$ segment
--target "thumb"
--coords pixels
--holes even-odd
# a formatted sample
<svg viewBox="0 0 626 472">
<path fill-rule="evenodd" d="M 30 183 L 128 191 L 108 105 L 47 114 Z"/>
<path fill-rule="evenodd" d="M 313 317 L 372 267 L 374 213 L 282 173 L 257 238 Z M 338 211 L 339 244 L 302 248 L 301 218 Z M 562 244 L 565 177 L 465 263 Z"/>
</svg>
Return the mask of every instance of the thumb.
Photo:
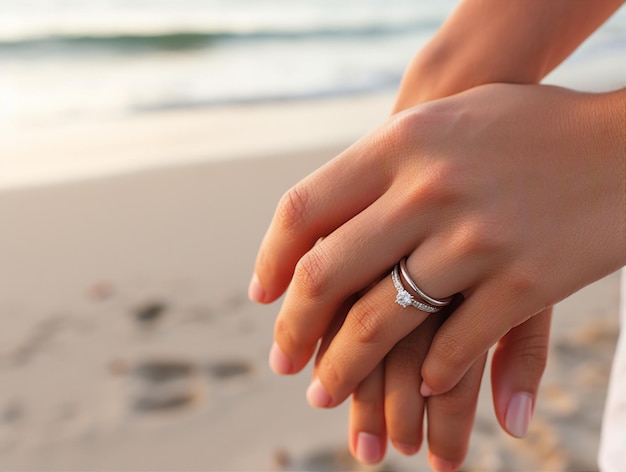
<svg viewBox="0 0 626 472">
<path fill-rule="evenodd" d="M 525 436 L 528 430 L 534 409 L 536 397 L 540 381 L 546 365 L 552 312 L 552 308 L 548 308 L 511 330 L 499 341 L 493 356 L 491 372 L 493 400 L 497 418 L 502 428 L 512 436 L 520 438 Z"/>
</svg>

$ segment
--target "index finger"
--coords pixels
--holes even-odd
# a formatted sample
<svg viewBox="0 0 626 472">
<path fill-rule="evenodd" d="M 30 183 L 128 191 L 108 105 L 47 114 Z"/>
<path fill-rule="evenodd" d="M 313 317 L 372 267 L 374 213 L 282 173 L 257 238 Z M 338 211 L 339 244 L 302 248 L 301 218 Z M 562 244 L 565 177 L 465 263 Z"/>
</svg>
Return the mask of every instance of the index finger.
<svg viewBox="0 0 626 472">
<path fill-rule="evenodd" d="M 249 298 L 260 303 L 271 303 L 285 291 L 293 275 L 295 266 L 299 259 L 312 248 L 316 241 L 330 233 L 374 202 L 390 186 L 392 170 L 389 160 L 384 158 L 386 153 L 392 154 L 396 146 L 388 141 L 389 130 L 382 129 L 376 133 L 360 140 L 338 156 L 286 192 L 279 202 L 272 221 L 259 249 L 249 290 Z"/>
</svg>

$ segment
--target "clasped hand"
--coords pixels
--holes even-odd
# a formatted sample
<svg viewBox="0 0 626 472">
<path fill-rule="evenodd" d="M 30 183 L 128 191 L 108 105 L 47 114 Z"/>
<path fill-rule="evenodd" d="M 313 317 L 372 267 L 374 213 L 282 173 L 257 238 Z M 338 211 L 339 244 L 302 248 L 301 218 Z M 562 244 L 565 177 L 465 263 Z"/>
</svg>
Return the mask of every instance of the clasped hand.
<svg viewBox="0 0 626 472">
<path fill-rule="evenodd" d="M 603 159 L 620 146 L 616 136 L 606 136 L 612 121 L 603 95 L 582 94 L 554 87 L 494 84 L 483 86 L 401 112 L 288 191 L 282 198 L 258 254 L 249 296 L 260 303 L 271 303 L 289 288 L 277 318 L 269 365 L 279 374 L 293 374 L 303 369 L 318 348 L 313 379 L 306 396 L 314 407 L 334 407 L 355 391 L 351 447 L 359 457 L 358 449 L 383 457 L 384 443 L 380 441 L 377 453 L 372 441 L 388 431 L 399 450 L 410 454 L 419 448 L 424 399 L 433 400 L 434 418 L 429 409 L 430 455 L 453 468 L 464 458 L 486 352 L 500 340 L 493 367 L 496 413 L 504 428 L 516 436 L 525 433 L 545 359 L 549 327 L 549 307 L 584 286 L 619 268 L 620 255 L 623 251 L 619 222 L 612 216 L 618 213 L 623 186 L 618 159 Z M 406 255 L 409 273 L 424 291 L 437 299 L 455 295 L 460 302 L 452 313 L 428 315 L 411 307 L 404 308 L 394 302 L 397 293 L 389 275 L 392 267 Z M 443 436 L 457 428 L 459 443 Z M 434 423 L 439 413 L 444 420 Z"/>
</svg>

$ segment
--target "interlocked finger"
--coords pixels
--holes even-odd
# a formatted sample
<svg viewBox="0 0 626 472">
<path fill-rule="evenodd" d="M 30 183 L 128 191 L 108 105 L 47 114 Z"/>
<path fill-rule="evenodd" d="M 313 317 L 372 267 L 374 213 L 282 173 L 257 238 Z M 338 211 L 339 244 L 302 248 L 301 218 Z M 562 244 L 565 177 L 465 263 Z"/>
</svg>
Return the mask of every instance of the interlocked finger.
<svg viewBox="0 0 626 472">
<path fill-rule="evenodd" d="M 315 407 L 331 407 L 340 404 L 387 354 L 398 342 L 410 333 L 429 317 L 445 317 L 445 310 L 433 313 L 417 308 L 411 303 L 406 303 L 405 297 L 419 297 L 410 293 L 405 280 L 397 277 L 398 270 L 396 267 L 391 275 L 385 278 L 375 285 L 352 306 L 341 327 L 324 352 L 318 354 L 313 381 L 308 391 L 309 402 Z M 420 304 L 426 304 L 422 298 Z M 426 305 L 431 308 L 441 308 Z"/>
</svg>

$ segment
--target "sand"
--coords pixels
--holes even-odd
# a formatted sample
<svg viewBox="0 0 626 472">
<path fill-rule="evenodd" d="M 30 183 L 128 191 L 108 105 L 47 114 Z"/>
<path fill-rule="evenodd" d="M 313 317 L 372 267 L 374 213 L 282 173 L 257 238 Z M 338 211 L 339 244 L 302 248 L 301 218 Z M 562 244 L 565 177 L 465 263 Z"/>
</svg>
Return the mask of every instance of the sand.
<svg viewBox="0 0 626 472">
<path fill-rule="evenodd" d="M 312 410 L 304 399 L 309 373 L 285 378 L 272 375 L 266 362 L 277 305 L 261 307 L 247 301 L 246 292 L 256 250 L 279 196 L 297 181 L 384 119 L 392 104 L 391 94 L 364 97 L 207 110 L 176 111 L 97 123 L 34 130 L 13 130 L 0 140 L 0 220 L 0 470 L 362 470 L 347 454 L 347 406 L 328 411 Z M 594 469 L 605 389 L 617 331 L 618 277 L 614 274 L 571 297 L 556 308 L 550 359 L 528 439 L 515 441 L 502 433 L 495 422 L 486 378 L 466 470 L 551 470 Z M 425 452 L 407 459 L 392 451 L 378 470 L 428 470 Z"/>
</svg>

